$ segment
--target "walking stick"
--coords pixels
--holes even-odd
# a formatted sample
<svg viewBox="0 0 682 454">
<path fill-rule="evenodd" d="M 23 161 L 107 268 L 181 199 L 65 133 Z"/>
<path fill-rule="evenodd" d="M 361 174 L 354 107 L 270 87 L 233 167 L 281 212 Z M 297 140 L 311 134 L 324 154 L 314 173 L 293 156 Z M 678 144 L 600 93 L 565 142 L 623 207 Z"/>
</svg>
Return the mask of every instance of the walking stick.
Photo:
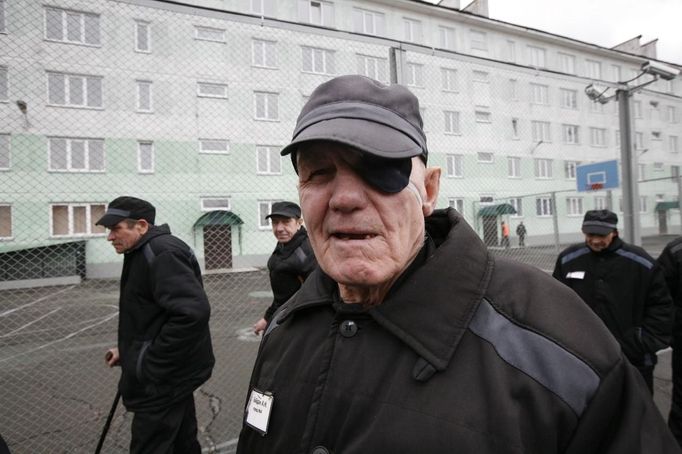
<svg viewBox="0 0 682 454">
<path fill-rule="evenodd" d="M 112 420 L 119 402 L 121 396 L 120 391 L 117 390 L 113 403 L 104 426 L 101 433 L 98 444 L 96 449 L 95 454 L 100 454 L 102 448 Z"/>
</svg>

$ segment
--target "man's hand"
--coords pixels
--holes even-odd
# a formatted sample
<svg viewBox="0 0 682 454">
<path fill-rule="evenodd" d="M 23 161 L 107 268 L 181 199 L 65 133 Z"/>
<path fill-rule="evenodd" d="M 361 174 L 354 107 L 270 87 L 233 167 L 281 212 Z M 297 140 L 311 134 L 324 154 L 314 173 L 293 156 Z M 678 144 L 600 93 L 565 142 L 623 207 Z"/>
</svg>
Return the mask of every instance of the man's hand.
<svg viewBox="0 0 682 454">
<path fill-rule="evenodd" d="M 256 322 L 253 326 L 254 332 L 257 335 L 264 331 L 267 325 L 267 321 L 263 318 L 262 318 Z"/>
<path fill-rule="evenodd" d="M 120 365 L 119 364 L 120 357 L 119 356 L 119 352 L 118 348 L 111 348 L 106 352 L 105 357 L 105 361 L 109 367 L 112 367 Z"/>
</svg>

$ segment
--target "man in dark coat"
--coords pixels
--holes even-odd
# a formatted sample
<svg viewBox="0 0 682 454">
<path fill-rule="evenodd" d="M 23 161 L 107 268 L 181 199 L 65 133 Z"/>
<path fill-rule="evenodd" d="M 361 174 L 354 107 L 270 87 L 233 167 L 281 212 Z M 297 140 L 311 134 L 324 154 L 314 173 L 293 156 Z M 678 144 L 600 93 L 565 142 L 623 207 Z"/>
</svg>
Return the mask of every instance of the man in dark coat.
<svg viewBox="0 0 682 454">
<path fill-rule="evenodd" d="M 269 259 L 267 264 L 273 296 L 273 300 L 263 316 L 254 326 L 254 334 L 260 334 L 266 327 L 275 311 L 299 290 L 304 280 L 316 266 L 316 261 L 309 242 L 306 229 L 302 224 L 301 211 L 299 206 L 293 202 L 283 201 L 274 203 L 270 214 L 265 217 L 271 219 L 273 235 L 277 238 L 278 243 Z"/>
<path fill-rule="evenodd" d="M 123 196 L 111 201 L 104 215 L 97 223 L 109 229 L 108 238 L 118 254 L 125 254 L 121 278 L 119 308 L 118 346 L 107 351 L 106 360 L 109 367 L 121 366 L 119 390 L 128 411 L 134 412 L 130 452 L 134 454 L 197 454 L 202 451 L 197 439 L 197 425 L 193 392 L 210 377 L 214 363 L 209 326 L 210 306 L 203 288 L 200 268 L 193 252 L 187 244 L 172 235 L 167 225 L 155 226 L 155 208 L 147 201 L 133 197 Z"/>
<path fill-rule="evenodd" d="M 292 143 L 281 151 L 291 155 L 298 175 L 300 204 L 319 266 L 302 285 L 301 290 L 276 312 L 262 339 L 248 391 L 244 421 L 237 448 L 239 454 L 290 453 L 302 454 L 435 453 L 454 452 L 485 454 L 592 454 L 677 453 L 681 452 L 636 371 L 623 356 L 613 336 L 574 293 L 538 269 L 493 256 L 455 209 L 435 210 L 441 169 L 426 166 L 427 150 L 417 98 L 402 85 L 387 86 L 360 75 L 335 77 L 316 88 L 299 116 Z"/>
<path fill-rule="evenodd" d="M 657 260 L 663 270 L 666 282 L 674 304 L 674 318 L 672 348 L 672 373 L 673 389 L 671 407 L 668 420 L 668 425 L 682 447 L 682 237 L 678 237 L 666 245 L 663 251 Z"/>
<path fill-rule="evenodd" d="M 556 262 L 553 276 L 574 290 L 602 320 L 619 342 L 626 356 L 641 373 L 649 389 L 653 394 L 653 372 L 657 359 L 656 352 L 669 346 L 672 323 L 672 301 L 666 286 L 662 270 L 655 260 L 641 248 L 624 242 L 618 236 L 617 215 L 609 210 L 592 210 L 585 213 L 582 230 L 585 235 L 585 243 L 573 245 L 561 252 Z"/>
</svg>

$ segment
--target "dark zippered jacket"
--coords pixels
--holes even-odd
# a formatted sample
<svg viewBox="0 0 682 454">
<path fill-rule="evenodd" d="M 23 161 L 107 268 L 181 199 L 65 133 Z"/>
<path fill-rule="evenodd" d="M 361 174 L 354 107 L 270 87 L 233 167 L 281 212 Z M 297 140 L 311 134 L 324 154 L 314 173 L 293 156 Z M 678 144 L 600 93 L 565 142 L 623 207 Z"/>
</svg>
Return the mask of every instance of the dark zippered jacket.
<svg viewBox="0 0 682 454">
<path fill-rule="evenodd" d="M 308 237 L 305 227 L 300 227 L 294 236 L 286 243 L 278 243 L 267 263 L 273 296 L 273 301 L 266 311 L 264 318 L 269 321 L 276 310 L 290 298 L 300 288 L 302 283 L 317 265 Z"/>
<path fill-rule="evenodd" d="M 682 237 L 679 237 L 667 244 L 657 261 L 663 270 L 666 282 L 672 298 L 674 306 L 674 323 L 673 334 L 677 341 L 682 340 Z"/>
<path fill-rule="evenodd" d="M 200 268 L 192 250 L 186 243 L 171 235 L 168 225 L 152 226 L 133 248 L 125 253 L 120 289 L 118 343 L 122 372 L 119 386 L 126 408 L 130 411 L 151 411 L 162 408 L 184 399 L 210 377 L 214 363 L 209 327 L 210 306 L 203 288 Z"/>
<path fill-rule="evenodd" d="M 640 247 L 624 243 L 619 237 L 615 237 L 609 247 L 596 253 L 583 243 L 574 245 L 562 251 L 557 259 L 553 276 L 574 290 L 601 319 L 620 343 L 624 352 L 633 364 L 639 367 L 649 367 L 656 364 L 656 351 L 665 348 L 670 344 L 672 325 L 672 303 L 662 270 L 655 260 Z"/>
<path fill-rule="evenodd" d="M 623 356 L 614 337 L 574 293 L 536 268 L 508 260 L 495 259 L 454 209 L 438 210 L 427 219 L 428 237 L 422 250 L 380 305 L 369 309 L 339 301 L 337 284 L 317 268 L 304 283 L 300 291 L 274 315 L 260 346 L 249 388 L 273 395 L 267 430 L 264 435 L 245 423 L 239 436 L 238 454 L 362 454 L 373 453 L 580 454 L 681 453 L 637 372 Z"/>
</svg>

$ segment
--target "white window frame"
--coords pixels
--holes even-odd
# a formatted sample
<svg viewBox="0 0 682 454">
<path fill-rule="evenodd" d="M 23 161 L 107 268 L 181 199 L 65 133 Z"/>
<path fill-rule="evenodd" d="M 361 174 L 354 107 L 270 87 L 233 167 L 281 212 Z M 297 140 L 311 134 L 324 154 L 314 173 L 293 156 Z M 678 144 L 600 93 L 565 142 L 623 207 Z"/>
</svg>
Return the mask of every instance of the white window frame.
<svg viewBox="0 0 682 454">
<path fill-rule="evenodd" d="M 667 122 L 672 124 L 677 123 L 677 111 L 676 106 L 669 105 L 668 107 L 667 105 L 666 112 Z"/>
<path fill-rule="evenodd" d="M 153 88 L 153 81 L 149 80 L 135 80 L 136 92 L 136 112 L 141 113 L 154 113 Z M 146 87 L 148 91 L 149 106 L 142 106 L 143 96 L 143 89 Z"/>
<path fill-rule="evenodd" d="M 102 35 L 101 22 L 101 18 L 99 14 L 90 12 L 67 9 L 53 6 L 44 6 L 43 18 L 44 22 L 44 37 L 45 41 L 73 44 L 91 47 L 101 47 Z M 61 23 L 60 37 L 52 37 L 48 36 L 48 11 L 53 11 L 59 14 Z M 95 19 L 97 30 L 97 42 L 86 42 L 86 17 Z M 69 39 L 69 17 L 76 17 L 78 20 L 78 25 L 79 39 Z"/>
<path fill-rule="evenodd" d="M 518 140 L 520 139 L 519 130 L 519 118 L 512 118 L 511 121 L 512 134 L 511 138 L 514 140 Z"/>
<path fill-rule="evenodd" d="M 219 211 L 231 211 L 231 196 L 206 196 L 204 197 L 200 197 L 200 211 L 204 212 Z M 225 200 L 227 203 L 222 205 L 216 206 L 206 206 L 206 202 L 220 202 Z"/>
<path fill-rule="evenodd" d="M 102 76 L 82 74 L 69 73 L 53 71 L 46 71 L 47 84 L 47 105 L 57 107 L 62 107 L 99 110 L 103 109 L 103 101 L 104 95 L 103 80 Z M 55 102 L 50 99 L 50 93 L 54 79 L 50 76 L 59 76 L 63 78 L 61 85 L 64 89 L 63 93 L 64 103 Z M 99 105 L 89 105 L 89 101 L 94 101 L 89 94 L 88 83 L 90 80 L 99 82 L 100 86 L 100 93 L 101 97 Z M 83 103 L 78 103 L 72 102 L 72 96 L 74 89 L 74 81 L 79 80 L 83 95 Z"/>
<path fill-rule="evenodd" d="M 50 238 L 98 237 L 102 237 L 106 236 L 106 231 L 104 227 L 94 225 L 92 213 L 93 207 L 99 206 L 103 207 L 102 214 L 106 209 L 106 204 L 103 202 L 55 202 L 49 204 Z M 56 234 L 54 231 L 55 225 L 54 214 L 54 207 L 63 206 L 67 207 L 67 211 L 68 233 L 64 234 Z M 78 233 L 74 232 L 74 208 L 85 207 L 85 221 L 86 233 Z M 92 229 L 101 229 L 100 233 Z"/>
<path fill-rule="evenodd" d="M 669 135 L 668 138 L 668 151 L 672 153 L 678 153 L 679 151 L 679 140 L 677 135 Z"/>
<path fill-rule="evenodd" d="M 477 152 L 477 162 L 481 164 L 490 164 L 494 163 L 494 153 L 492 152 Z"/>
<path fill-rule="evenodd" d="M 521 178 L 521 157 L 509 156 L 507 158 L 507 178 L 517 179 Z"/>
<path fill-rule="evenodd" d="M 0 203 L 0 208 L 6 207 L 10 209 L 8 210 L 9 216 L 9 236 L 3 236 L 0 229 L 0 241 L 10 241 L 14 239 L 14 211 L 12 203 Z"/>
<path fill-rule="evenodd" d="M 217 82 L 201 81 L 197 81 L 197 97 L 208 98 L 224 99 L 228 99 L 228 84 L 224 83 Z M 208 92 L 205 89 L 207 88 L 214 88 L 221 89 L 219 94 Z"/>
<path fill-rule="evenodd" d="M 4 34 L 7 33 L 6 24 L 6 0 L 0 0 L 0 34 Z"/>
<path fill-rule="evenodd" d="M 138 173 L 143 174 L 151 174 L 155 173 L 155 149 L 154 142 L 150 140 L 139 140 L 137 143 L 137 165 Z M 143 167 L 143 151 L 148 151 L 150 155 L 150 167 L 146 168 Z M 149 148 L 144 148 L 149 145 Z"/>
<path fill-rule="evenodd" d="M 9 67 L 5 65 L 0 65 L 0 102 L 9 102 Z"/>
<path fill-rule="evenodd" d="M 388 76 L 388 61 L 384 58 L 361 54 L 356 54 L 357 62 L 358 74 L 383 82 L 387 82 Z"/>
<path fill-rule="evenodd" d="M 0 133 L 0 171 L 10 170 L 12 164 L 11 160 L 12 156 L 11 151 L 11 134 L 7 133 Z M 6 161 L 7 165 L 3 165 L 4 158 L 3 153 L 6 153 Z"/>
<path fill-rule="evenodd" d="M 488 51 L 488 46 L 487 33 L 483 31 L 471 29 L 469 31 L 470 49 L 473 50 Z"/>
<path fill-rule="evenodd" d="M 534 174 L 536 179 L 543 179 L 545 180 L 553 178 L 553 160 L 544 158 L 534 158 Z"/>
<path fill-rule="evenodd" d="M 403 17 L 403 21 L 404 37 L 405 41 L 415 43 L 421 43 L 423 39 L 423 26 L 421 21 L 417 19 L 407 17 Z"/>
<path fill-rule="evenodd" d="M 230 141 L 227 139 L 215 139 L 201 138 L 198 140 L 199 154 L 214 154 L 225 155 L 230 153 Z M 206 146 L 210 143 L 225 145 L 224 146 L 211 148 Z"/>
<path fill-rule="evenodd" d="M 530 83 L 531 101 L 532 104 L 543 105 L 549 105 L 549 86 L 542 84 Z"/>
<path fill-rule="evenodd" d="M 642 150 L 645 148 L 644 143 L 644 134 L 641 132 L 635 132 L 634 135 L 634 146 L 636 150 Z"/>
<path fill-rule="evenodd" d="M 517 79 L 509 79 L 508 81 L 509 95 L 511 101 L 518 101 L 519 97 L 518 88 L 519 84 Z"/>
<path fill-rule="evenodd" d="M 460 115 L 460 111 L 449 111 L 445 110 L 447 111 L 443 111 L 444 121 L 444 133 L 450 135 L 461 135 Z"/>
<path fill-rule="evenodd" d="M 531 120 L 532 135 L 532 139 L 535 144 L 541 141 L 546 143 L 551 142 L 551 123 L 547 121 Z"/>
<path fill-rule="evenodd" d="M 516 197 L 514 198 L 510 198 L 509 200 L 509 204 L 515 209 L 516 213 L 509 215 L 513 218 L 521 218 L 524 216 L 523 211 L 523 198 L 521 197 Z"/>
<path fill-rule="evenodd" d="M 302 71 L 306 73 L 328 75 L 333 75 L 335 72 L 335 52 L 331 50 L 327 49 L 309 46 L 301 46 L 302 58 Z M 310 68 L 306 67 L 306 62 L 310 63 Z M 305 54 L 310 54 L 308 59 Z"/>
<path fill-rule="evenodd" d="M 271 218 L 266 218 L 267 214 L 268 216 L 272 210 L 272 205 L 280 200 L 258 200 L 258 226 L 259 230 L 271 230 L 272 226 L 271 222 Z"/>
<path fill-rule="evenodd" d="M 594 199 L 594 209 L 599 210 L 606 209 L 607 207 L 607 201 L 605 196 L 595 196 Z"/>
<path fill-rule="evenodd" d="M 458 212 L 464 216 L 464 206 L 465 200 L 462 198 L 454 198 L 450 197 L 449 199 L 448 197 L 448 207 L 453 208 L 458 211 Z"/>
<path fill-rule="evenodd" d="M 590 127 L 590 146 L 595 147 L 608 147 L 607 138 L 607 129 L 603 128 Z"/>
<path fill-rule="evenodd" d="M 256 175 L 281 175 L 282 173 L 281 157 L 280 153 L 281 147 L 270 145 L 256 145 Z M 260 156 L 265 156 L 265 168 L 260 168 Z M 273 160 L 276 160 L 277 164 L 275 167 L 279 168 L 273 168 Z"/>
<path fill-rule="evenodd" d="M 417 63 L 411 62 L 406 63 L 406 73 L 407 78 L 406 83 L 407 86 L 413 87 L 424 88 L 424 80 L 423 71 L 424 65 Z"/>
<path fill-rule="evenodd" d="M 633 100 L 632 107 L 634 118 L 643 118 L 642 111 L 642 106 L 641 101 L 637 100 Z"/>
<path fill-rule="evenodd" d="M 226 43 L 226 31 L 225 29 L 207 26 L 201 25 L 194 25 L 194 39 L 200 41 L 212 42 L 221 43 Z M 215 37 L 207 35 L 202 36 L 202 32 L 210 34 L 217 35 Z"/>
<path fill-rule="evenodd" d="M 475 110 L 474 114 L 475 118 L 476 123 L 492 123 L 492 115 L 490 111 L 479 110 Z"/>
<path fill-rule="evenodd" d="M 301 19 L 305 22 L 316 25 L 328 27 L 334 27 L 334 6 L 333 2 L 322 0 L 306 0 L 299 3 L 303 9 L 301 16 Z"/>
<path fill-rule="evenodd" d="M 578 110 L 577 97 L 577 90 L 562 88 L 560 88 L 561 106 L 563 108 L 574 110 Z"/>
<path fill-rule="evenodd" d="M 252 38 L 252 60 L 251 65 L 255 67 L 270 69 L 277 69 L 277 54 L 276 41 L 267 40 L 256 38 Z"/>
<path fill-rule="evenodd" d="M 564 161 L 564 171 L 565 179 L 570 180 L 576 180 L 577 176 L 577 167 L 580 163 L 577 161 Z"/>
<path fill-rule="evenodd" d="M 569 145 L 580 145 L 580 130 L 579 125 L 566 124 L 562 124 L 562 135 L 563 143 Z"/>
<path fill-rule="evenodd" d="M 530 66 L 537 68 L 546 68 L 546 49 L 538 46 L 529 45 L 527 46 L 528 52 L 528 61 Z"/>
<path fill-rule="evenodd" d="M 576 57 L 570 54 L 559 52 L 558 54 L 560 61 L 560 66 L 563 73 L 569 74 L 576 75 Z"/>
<path fill-rule="evenodd" d="M 551 197 L 538 197 L 535 199 L 536 203 L 536 217 L 551 217 L 553 214 L 553 210 L 552 201 Z"/>
<path fill-rule="evenodd" d="M 260 91 L 254 91 L 254 119 L 260 121 L 279 121 L 279 93 Z M 258 113 L 260 109 L 263 113 Z"/>
<path fill-rule="evenodd" d="M 448 26 L 440 25 L 438 27 L 438 32 L 439 44 L 441 49 L 452 50 L 456 50 L 456 32 L 454 28 Z"/>
<path fill-rule="evenodd" d="M 584 210 L 583 197 L 566 197 L 566 212 L 568 217 L 575 217 L 584 215 Z"/>
<path fill-rule="evenodd" d="M 48 172 L 63 173 L 102 173 L 106 172 L 106 157 L 105 142 L 103 138 L 71 137 L 51 136 L 47 138 L 48 166 Z M 53 167 L 53 145 L 55 140 L 61 140 L 65 141 L 65 147 L 66 159 L 65 168 L 57 168 Z M 94 142 L 100 142 L 102 153 L 102 169 L 91 168 L 92 164 L 91 159 L 91 149 Z M 73 168 L 73 147 L 76 142 L 83 144 L 83 154 L 84 168 Z"/>
<path fill-rule="evenodd" d="M 135 52 L 142 53 L 150 54 L 152 51 L 152 44 L 151 25 L 150 21 L 136 19 L 134 22 L 135 26 L 134 30 L 135 40 Z M 143 33 L 147 44 L 147 48 L 140 47 L 142 34 Z M 140 30 L 142 26 L 143 32 Z"/>
<path fill-rule="evenodd" d="M 354 32 L 377 36 L 384 36 L 386 30 L 385 25 L 386 23 L 385 14 L 378 11 L 361 8 L 353 8 L 353 12 Z"/>
<path fill-rule="evenodd" d="M 463 155 L 459 154 L 446 154 L 446 178 L 463 178 L 464 174 L 463 163 Z"/>
<path fill-rule="evenodd" d="M 647 211 L 647 196 L 645 195 L 640 195 L 639 198 L 639 207 L 640 213 L 646 213 Z"/>
<path fill-rule="evenodd" d="M 595 60 L 585 59 L 586 77 L 595 80 L 602 80 L 602 67 L 601 62 Z"/>
<path fill-rule="evenodd" d="M 459 92 L 458 77 L 458 72 L 455 68 L 441 67 L 441 90 L 448 92 Z"/>
<path fill-rule="evenodd" d="M 515 41 L 507 39 L 506 42 L 505 46 L 506 54 L 506 61 L 514 63 L 516 62 L 516 45 Z"/>
</svg>

